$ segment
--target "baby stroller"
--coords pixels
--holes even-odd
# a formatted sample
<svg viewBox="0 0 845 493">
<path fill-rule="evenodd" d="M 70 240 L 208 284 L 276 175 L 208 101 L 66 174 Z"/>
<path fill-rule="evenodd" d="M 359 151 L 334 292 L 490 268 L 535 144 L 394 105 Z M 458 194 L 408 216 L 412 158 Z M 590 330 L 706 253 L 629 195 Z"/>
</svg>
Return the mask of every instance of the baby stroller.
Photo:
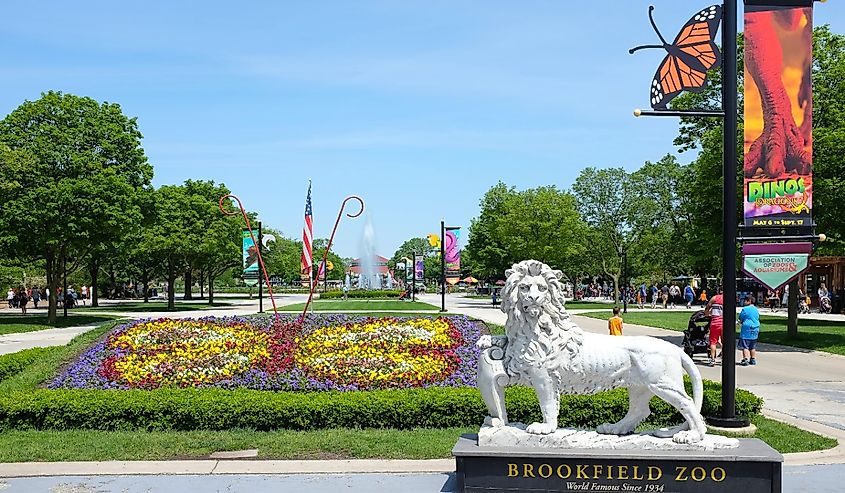
<svg viewBox="0 0 845 493">
<path fill-rule="evenodd" d="M 801 297 L 800 299 L 799 297 L 798 313 L 801 314 L 809 314 L 810 310 L 808 302 L 806 297 Z"/>
<path fill-rule="evenodd" d="M 832 313 L 832 303 L 830 297 L 824 296 L 819 299 L 819 313 L 829 314 Z"/>
<path fill-rule="evenodd" d="M 688 327 L 684 332 L 684 338 L 682 344 L 685 353 L 691 358 L 700 353 L 709 354 L 709 340 L 710 318 L 706 316 L 704 310 L 698 310 L 689 318 Z"/>
</svg>

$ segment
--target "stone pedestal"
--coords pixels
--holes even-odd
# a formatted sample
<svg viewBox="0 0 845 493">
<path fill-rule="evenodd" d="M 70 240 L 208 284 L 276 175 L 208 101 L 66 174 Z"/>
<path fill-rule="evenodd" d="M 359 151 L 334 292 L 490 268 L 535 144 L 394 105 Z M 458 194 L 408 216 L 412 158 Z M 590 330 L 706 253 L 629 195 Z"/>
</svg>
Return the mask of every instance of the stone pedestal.
<svg viewBox="0 0 845 493">
<path fill-rule="evenodd" d="M 458 493 L 574 492 L 589 491 L 595 492 L 728 493 L 781 493 L 782 455 L 758 439 L 741 439 L 738 448 L 718 448 L 706 450 L 623 450 L 586 448 L 552 449 L 504 447 L 479 447 L 477 435 L 465 435 L 459 439 L 452 452 L 456 459 Z"/>
</svg>

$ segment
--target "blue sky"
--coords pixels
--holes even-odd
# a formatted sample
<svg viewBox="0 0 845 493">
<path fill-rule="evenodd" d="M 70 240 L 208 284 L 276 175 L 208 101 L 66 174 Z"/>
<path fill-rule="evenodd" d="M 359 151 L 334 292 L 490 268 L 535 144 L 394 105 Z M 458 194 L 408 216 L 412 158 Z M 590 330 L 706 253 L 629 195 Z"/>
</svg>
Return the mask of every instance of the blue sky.
<svg viewBox="0 0 845 493">
<path fill-rule="evenodd" d="M 188 178 L 224 182 L 267 224 L 292 237 L 300 237 L 307 180 L 312 178 L 316 237 L 328 236 L 344 195 L 361 194 L 376 232 L 379 252 L 389 257 L 405 239 L 437 231 L 441 216 L 451 225 L 469 226 L 484 192 L 499 180 L 521 188 L 553 184 L 567 189 L 582 168 L 618 166 L 634 169 L 671 151 L 677 123 L 670 119 L 634 119 L 631 110 L 647 106 L 648 86 L 662 55 L 655 50 L 628 55 L 629 47 L 658 41 L 648 23 L 646 1 L 569 2 L 557 1 L 333 1 L 315 2 L 110 2 L 4 1 L 0 75 L 0 113 L 5 114 L 50 88 L 121 104 L 126 115 L 137 116 L 148 158 L 155 167 L 155 185 L 179 183 Z M 704 2 L 653 0 L 657 24 L 668 39 Z M 365 219 L 343 221 L 335 241 L 340 255 L 357 256 Z M 845 32 L 845 7 L 842 1 L 816 5 L 816 23 L 830 23 L 835 32 Z"/>
</svg>

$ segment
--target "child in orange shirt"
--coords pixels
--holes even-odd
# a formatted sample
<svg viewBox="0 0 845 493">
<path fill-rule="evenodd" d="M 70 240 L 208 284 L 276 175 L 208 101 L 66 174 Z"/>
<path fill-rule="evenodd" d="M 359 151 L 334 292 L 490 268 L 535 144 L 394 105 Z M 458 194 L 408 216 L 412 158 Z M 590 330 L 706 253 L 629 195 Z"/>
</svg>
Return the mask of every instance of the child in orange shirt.
<svg viewBox="0 0 845 493">
<path fill-rule="evenodd" d="M 623 318 L 619 315 L 620 311 L 619 307 L 613 307 L 613 317 L 609 321 L 608 325 L 609 331 L 610 336 L 622 336 L 623 328 Z"/>
</svg>

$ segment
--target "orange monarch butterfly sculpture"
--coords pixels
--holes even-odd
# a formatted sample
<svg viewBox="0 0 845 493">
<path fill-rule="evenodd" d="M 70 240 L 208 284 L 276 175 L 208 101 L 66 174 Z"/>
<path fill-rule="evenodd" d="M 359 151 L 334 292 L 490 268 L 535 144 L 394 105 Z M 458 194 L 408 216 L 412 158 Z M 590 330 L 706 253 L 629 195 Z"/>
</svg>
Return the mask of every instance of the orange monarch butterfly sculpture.
<svg viewBox="0 0 845 493">
<path fill-rule="evenodd" d="M 665 109 L 667 104 L 675 97 L 684 91 L 699 92 L 703 90 L 707 71 L 721 67 L 721 54 L 714 40 L 722 18 L 722 6 L 712 5 L 694 14 L 681 30 L 672 44 L 667 43 L 656 26 L 652 14 L 654 7 L 649 6 L 649 18 L 652 26 L 663 44 L 638 46 L 628 51 L 632 54 L 641 49 L 655 48 L 664 49 L 668 53 L 657 69 L 650 88 L 650 99 L 651 107 L 656 110 Z"/>
</svg>

